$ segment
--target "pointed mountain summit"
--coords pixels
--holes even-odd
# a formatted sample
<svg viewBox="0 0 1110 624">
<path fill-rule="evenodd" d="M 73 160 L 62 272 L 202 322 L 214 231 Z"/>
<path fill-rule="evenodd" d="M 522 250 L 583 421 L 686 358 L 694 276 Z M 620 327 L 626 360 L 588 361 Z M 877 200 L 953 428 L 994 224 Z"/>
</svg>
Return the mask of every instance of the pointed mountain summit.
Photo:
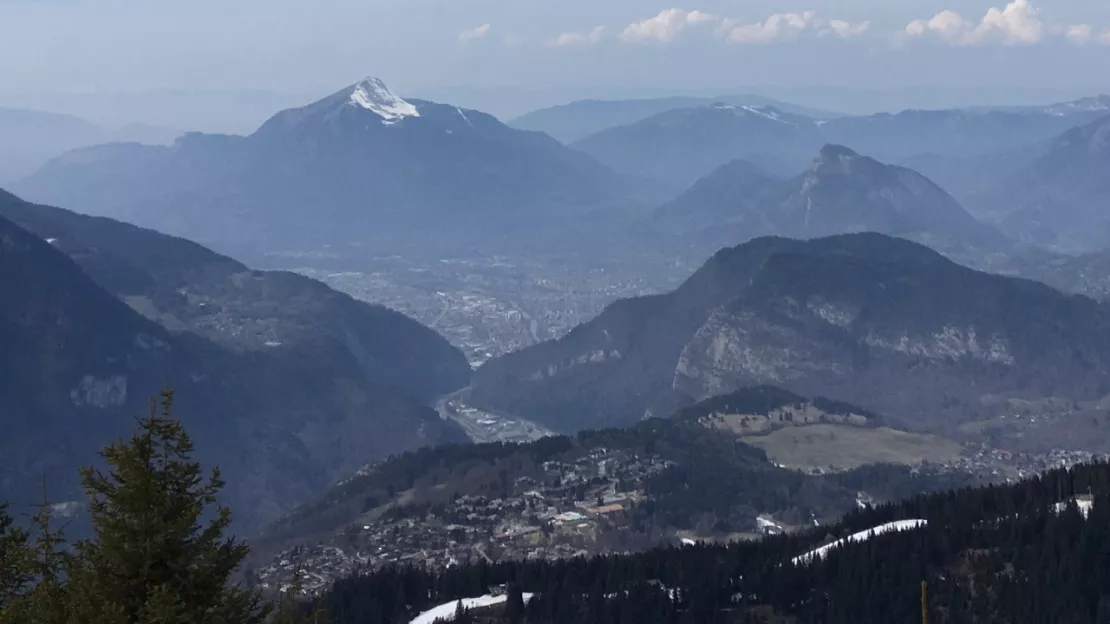
<svg viewBox="0 0 1110 624">
<path fill-rule="evenodd" d="M 658 228 L 699 237 L 697 243 L 715 245 L 733 244 L 766 235 L 807 238 L 871 231 L 922 242 L 947 253 L 991 252 L 1007 248 L 1009 243 L 991 227 L 977 221 L 945 191 L 913 170 L 881 163 L 842 145 L 824 145 L 805 172 L 788 180 L 775 181 L 749 163 L 733 162 L 700 180 L 680 196 L 658 209 L 653 216 Z"/>
<path fill-rule="evenodd" d="M 420 117 L 419 111 L 414 105 L 397 96 L 378 78 L 370 77 L 353 86 L 349 98 L 349 104 L 372 112 L 383 118 L 383 124 L 391 124 L 408 117 Z"/>
<path fill-rule="evenodd" d="M 488 242 L 490 228 L 514 223 L 517 231 L 536 232 L 535 219 L 561 218 L 567 210 L 592 208 L 623 197 L 630 183 L 586 155 L 568 148 L 542 133 L 512 129 L 486 113 L 443 104 L 399 97 L 380 79 L 368 78 L 309 105 L 276 113 L 249 137 L 189 133 L 167 148 L 118 143 L 75 151 L 53 160 L 34 175 L 12 186 L 17 193 L 39 202 L 64 205 L 89 214 L 112 217 L 218 246 L 339 243 L 395 245 L 473 243 L 475 238 L 463 239 L 468 232 Z"/>
<path fill-rule="evenodd" d="M 937 185 L 913 170 L 880 162 L 840 145 L 825 145 L 807 171 L 781 188 L 779 217 L 783 235 L 809 238 L 858 231 L 872 231 L 913 239 L 942 249 L 961 246 L 994 247 L 1005 245 L 1003 238 L 989 227 L 976 221 L 957 201 Z"/>
</svg>

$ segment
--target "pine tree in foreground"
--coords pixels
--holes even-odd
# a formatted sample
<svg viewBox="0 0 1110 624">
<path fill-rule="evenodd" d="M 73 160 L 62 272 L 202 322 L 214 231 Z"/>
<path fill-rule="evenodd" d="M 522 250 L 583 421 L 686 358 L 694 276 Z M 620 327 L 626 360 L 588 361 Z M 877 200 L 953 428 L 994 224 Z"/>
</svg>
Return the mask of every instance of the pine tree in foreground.
<svg viewBox="0 0 1110 624">
<path fill-rule="evenodd" d="M 225 536 L 232 517 L 227 507 L 214 507 L 217 493 L 225 486 L 217 469 L 205 478 L 199 463 L 192 459 L 193 444 L 180 422 L 172 418 L 173 392 L 168 390 L 161 393 L 161 414 L 152 400 L 150 415 L 140 422 L 130 440 L 110 444 L 101 454 L 111 467 L 107 473 L 91 468 L 81 470 L 95 537 L 78 543 L 68 581 L 72 620 L 84 624 L 262 624 L 269 611 L 257 593 L 229 585 L 229 579 L 248 553 L 247 544 Z"/>
<path fill-rule="evenodd" d="M 14 601 L 21 597 L 26 586 L 30 581 L 28 538 L 27 534 L 15 526 L 13 520 L 9 514 L 7 505 L 0 504 L 0 618 L 4 614 Z"/>
<path fill-rule="evenodd" d="M 44 484 L 44 497 L 31 521 L 36 530 L 34 541 L 29 541 L 24 532 L 20 567 L 21 585 L 9 601 L 0 601 L 0 624 L 69 624 L 68 598 L 65 574 L 72 557 L 64 548 L 65 540 L 62 528 L 55 528 L 53 524 L 52 505 L 46 497 Z"/>
</svg>

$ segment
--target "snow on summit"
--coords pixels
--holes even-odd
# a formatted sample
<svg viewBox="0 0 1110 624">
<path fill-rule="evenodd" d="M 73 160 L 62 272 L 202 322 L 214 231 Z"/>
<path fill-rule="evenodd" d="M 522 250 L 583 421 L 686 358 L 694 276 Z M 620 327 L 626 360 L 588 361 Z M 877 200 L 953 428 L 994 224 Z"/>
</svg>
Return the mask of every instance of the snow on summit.
<svg viewBox="0 0 1110 624">
<path fill-rule="evenodd" d="M 350 105 L 368 110 L 383 118 L 382 124 L 392 124 L 406 117 L 420 117 L 419 112 L 415 106 L 391 92 L 380 79 L 372 77 L 366 79 L 354 86 L 349 99 Z"/>
</svg>

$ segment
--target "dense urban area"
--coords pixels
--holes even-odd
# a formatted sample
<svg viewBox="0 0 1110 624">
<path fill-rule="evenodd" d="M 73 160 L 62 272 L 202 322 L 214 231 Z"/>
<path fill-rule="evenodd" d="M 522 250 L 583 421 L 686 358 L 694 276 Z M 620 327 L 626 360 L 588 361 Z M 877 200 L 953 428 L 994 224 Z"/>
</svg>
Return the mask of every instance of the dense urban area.
<svg viewBox="0 0 1110 624">
<path fill-rule="evenodd" d="M 374 268 L 355 270 L 332 270 L 300 265 L 295 270 L 361 300 L 381 304 L 404 313 L 439 332 L 464 352 L 474 368 L 491 358 L 543 341 L 561 337 L 578 325 L 596 316 L 604 307 L 615 300 L 669 290 L 696 268 L 695 261 L 679 261 L 644 255 L 643 260 L 605 265 L 582 265 L 571 260 L 552 260 L 512 257 L 472 257 L 423 262 L 401 257 L 375 258 L 363 263 Z"/>
</svg>

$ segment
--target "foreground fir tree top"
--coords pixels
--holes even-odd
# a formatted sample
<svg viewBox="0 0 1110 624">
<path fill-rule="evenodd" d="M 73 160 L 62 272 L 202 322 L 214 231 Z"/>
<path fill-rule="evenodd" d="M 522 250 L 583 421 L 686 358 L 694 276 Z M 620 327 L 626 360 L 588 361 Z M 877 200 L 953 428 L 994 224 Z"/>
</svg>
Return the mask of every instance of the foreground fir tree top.
<svg viewBox="0 0 1110 624">
<path fill-rule="evenodd" d="M 139 425 L 130 439 L 109 445 L 102 453 L 110 468 L 105 472 L 91 467 L 82 471 L 95 537 L 78 543 L 69 581 L 74 619 L 86 623 L 134 622 L 238 624 L 262 623 L 268 611 L 256 593 L 229 585 L 229 579 L 249 551 L 246 544 L 225 535 L 231 521 L 230 509 L 215 504 L 224 483 L 217 468 L 205 477 L 199 462 L 192 460 L 194 446 L 181 423 L 172 418 L 173 392 L 167 390 L 160 395 L 161 413 L 152 401 L 150 414 Z"/>
</svg>

